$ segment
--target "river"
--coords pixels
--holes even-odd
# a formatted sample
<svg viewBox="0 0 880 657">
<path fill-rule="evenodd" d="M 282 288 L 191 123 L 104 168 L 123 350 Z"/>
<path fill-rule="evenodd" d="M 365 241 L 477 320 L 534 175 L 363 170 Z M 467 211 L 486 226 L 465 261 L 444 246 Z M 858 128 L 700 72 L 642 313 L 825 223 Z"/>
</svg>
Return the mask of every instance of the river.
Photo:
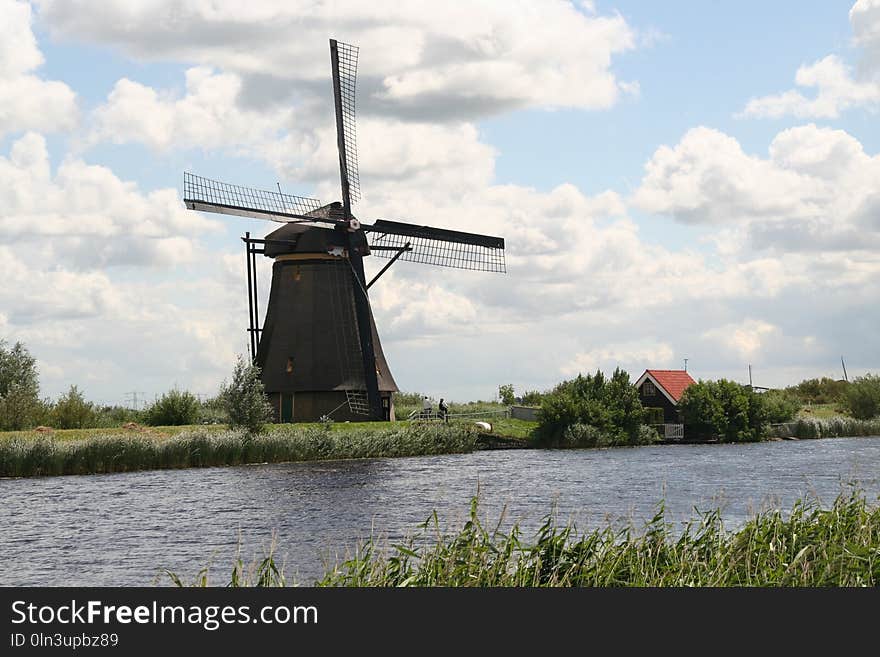
<svg viewBox="0 0 880 657">
<path fill-rule="evenodd" d="M 297 582 L 310 585 L 324 570 L 323 563 L 341 556 L 372 532 L 393 542 L 410 533 L 436 509 L 442 522 L 455 527 L 466 514 L 470 498 L 480 489 L 481 516 L 496 521 L 502 512 L 531 532 L 554 506 L 561 520 L 573 519 L 582 530 L 610 521 L 632 520 L 638 525 L 653 516 L 658 502 L 664 499 L 669 520 L 678 523 L 692 517 L 692 510 L 720 507 L 727 527 L 736 528 L 757 508 L 790 508 L 796 498 L 809 494 L 827 505 L 855 483 L 874 501 L 880 493 L 880 437 L 730 445 L 660 446 L 616 449 L 483 451 L 462 455 L 280 464 L 100 475 L 0 480 L 0 559 L 0 585 L 133 585 L 170 584 L 160 569 L 167 568 L 189 578 L 210 561 L 212 585 L 225 585 L 238 546 L 245 561 L 262 555 L 275 533 L 278 546 L 276 555 Z"/>
</svg>

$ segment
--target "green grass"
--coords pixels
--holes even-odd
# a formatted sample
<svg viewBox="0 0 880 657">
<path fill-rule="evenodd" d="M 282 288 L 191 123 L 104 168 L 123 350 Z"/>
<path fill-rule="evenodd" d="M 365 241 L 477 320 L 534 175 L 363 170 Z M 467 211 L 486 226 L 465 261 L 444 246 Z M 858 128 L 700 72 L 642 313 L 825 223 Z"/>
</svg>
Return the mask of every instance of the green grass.
<svg viewBox="0 0 880 657">
<path fill-rule="evenodd" d="M 825 419 L 842 416 L 847 416 L 845 410 L 837 403 L 828 403 L 824 404 L 809 404 L 802 407 L 796 415 L 795 419 Z"/>
<path fill-rule="evenodd" d="M 353 557 L 335 566 L 316 584 L 323 586 L 392 587 L 404 586 L 547 587 L 586 586 L 593 587 L 766 586 L 775 587 L 880 586 L 880 508 L 855 492 L 841 496 L 826 510 L 813 500 L 799 500 L 788 515 L 776 510 L 756 514 L 739 531 L 726 531 L 718 510 L 696 515 L 682 531 L 674 532 L 661 504 L 654 518 L 641 529 L 607 526 L 582 534 L 571 524 L 558 525 L 551 513 L 532 539 L 525 539 L 517 526 L 506 532 L 485 524 L 479 519 L 477 499 L 472 500 L 469 519 L 457 532 L 443 533 L 435 512 L 408 540 L 388 546 L 375 539 L 358 546 Z M 288 582 L 274 561 L 273 550 L 246 570 L 239 558 L 228 586 L 283 586 Z M 208 569 L 202 569 L 192 585 L 209 586 Z M 184 585 L 180 578 L 166 571 L 175 584 Z"/>
<path fill-rule="evenodd" d="M 538 422 L 502 417 L 497 418 L 486 418 L 492 424 L 492 434 L 500 437 L 527 440 L 533 440 L 538 426 Z"/>
<path fill-rule="evenodd" d="M 381 428 L 350 424 L 349 429 L 298 425 L 279 425 L 269 432 L 257 435 L 208 427 L 183 432 L 160 439 L 151 434 L 132 432 L 126 435 L 94 435 L 74 440 L 57 440 L 51 437 L 11 437 L 0 441 L 0 477 L 15 477 L 120 472 L 155 469 L 221 466 L 254 463 L 425 455 L 468 452 L 474 449 L 478 435 L 472 427 L 460 425 L 448 426 L 435 423 L 404 425 L 382 423 Z"/>
</svg>

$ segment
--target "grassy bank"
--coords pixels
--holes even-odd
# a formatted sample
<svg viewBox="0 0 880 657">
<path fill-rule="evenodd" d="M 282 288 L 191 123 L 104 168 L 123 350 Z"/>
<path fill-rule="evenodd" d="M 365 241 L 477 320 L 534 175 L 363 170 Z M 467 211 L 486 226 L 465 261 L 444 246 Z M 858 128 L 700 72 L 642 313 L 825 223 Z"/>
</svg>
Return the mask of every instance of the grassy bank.
<svg viewBox="0 0 880 657">
<path fill-rule="evenodd" d="M 360 424 L 347 425 L 350 429 L 296 425 L 279 425 L 270 432 L 256 436 L 240 431 L 200 428 L 157 439 L 156 435 L 135 432 L 121 435 L 94 435 L 74 440 L 59 440 L 52 437 L 17 436 L 0 440 L 0 476 L 12 477 L 102 473 L 295 461 L 424 455 L 467 452 L 474 449 L 478 434 L 469 426 L 432 424 L 390 425 L 386 423 L 374 423 L 382 426 L 365 428 Z"/>
<path fill-rule="evenodd" d="M 436 515 L 420 526 L 420 532 L 402 544 L 384 548 L 378 540 L 361 545 L 355 557 L 338 565 L 317 583 L 322 586 L 558 586 L 811 586 L 880 586 L 880 508 L 856 493 L 839 497 L 829 509 L 822 509 L 815 502 L 799 501 L 788 515 L 777 511 L 756 514 L 740 531 L 726 532 L 718 510 L 695 517 L 682 532 L 675 532 L 660 509 L 655 518 L 641 530 L 606 527 L 580 535 L 572 525 L 558 526 L 550 516 L 532 539 L 525 541 L 516 527 L 506 533 L 487 528 L 478 517 L 476 499 L 472 503 L 469 520 L 454 534 L 442 534 Z M 239 561 L 228 584 L 234 586 L 283 586 L 287 582 L 271 554 L 247 568 Z M 209 586 L 206 568 L 200 572 L 193 585 Z M 182 585 L 181 579 L 169 573 L 174 582 Z"/>
<path fill-rule="evenodd" d="M 0 442 L 13 438 L 34 439 L 50 437 L 58 441 L 78 441 L 105 436 L 137 436 L 157 440 L 162 440 L 179 435 L 196 432 L 204 434 L 218 434 L 228 431 L 226 424 L 165 426 L 145 426 L 132 423 L 122 427 L 39 431 L 35 430 L 0 432 Z M 264 431 L 269 434 L 290 432 L 292 426 L 298 430 L 321 429 L 337 433 L 369 433 L 410 426 L 410 422 L 403 421 L 391 424 L 387 422 L 327 423 L 268 424 L 264 426 Z"/>
</svg>

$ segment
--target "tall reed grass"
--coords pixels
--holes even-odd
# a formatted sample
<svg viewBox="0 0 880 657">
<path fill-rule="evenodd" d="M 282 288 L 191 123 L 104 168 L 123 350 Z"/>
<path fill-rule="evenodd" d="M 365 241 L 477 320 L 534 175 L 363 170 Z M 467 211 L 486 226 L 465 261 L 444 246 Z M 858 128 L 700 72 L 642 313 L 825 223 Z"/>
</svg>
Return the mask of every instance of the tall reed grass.
<svg viewBox="0 0 880 657">
<path fill-rule="evenodd" d="M 292 425 L 258 436 L 242 431 L 224 431 L 194 430 L 165 439 L 136 435 L 107 435 L 72 441 L 58 441 L 50 437 L 30 438 L 16 437 L 0 441 L 0 476 L 13 477 L 105 473 L 144 470 L 235 465 L 254 463 L 424 455 L 469 452 L 475 447 L 476 434 L 469 426 L 433 424 L 402 426 L 373 431 L 359 431 L 356 424 L 348 431 L 314 427 L 300 428 Z"/>
<path fill-rule="evenodd" d="M 407 541 L 389 546 L 373 539 L 359 546 L 353 557 L 332 568 L 315 585 L 365 587 L 432 586 L 477 587 L 682 587 L 756 587 L 880 586 L 880 505 L 870 504 L 856 491 L 841 495 L 827 510 L 813 500 L 796 501 L 791 512 L 768 511 L 755 514 L 738 532 L 725 531 L 719 510 L 698 514 L 680 531 L 674 531 L 661 504 L 654 518 L 640 530 L 607 526 L 580 535 L 572 524 L 559 526 L 551 513 L 531 540 L 524 539 L 518 525 L 507 531 L 486 527 L 478 517 L 478 499 L 472 499 L 468 521 L 455 533 L 443 533 L 435 512 Z M 226 586 L 287 586 L 283 570 L 274 563 L 275 543 L 266 555 L 246 568 L 238 557 Z M 207 569 L 202 569 L 190 585 L 209 586 Z M 177 586 L 185 586 L 180 576 L 164 571 Z"/>
<path fill-rule="evenodd" d="M 524 540 L 518 527 L 505 532 L 485 527 L 478 518 L 476 499 L 472 503 L 469 519 L 456 534 L 443 535 L 435 516 L 420 527 L 421 534 L 385 550 L 375 540 L 362 545 L 353 558 L 340 564 L 318 583 L 323 586 L 686 586 L 877 586 L 880 582 L 880 507 L 868 505 L 864 497 L 855 493 L 840 496 L 828 510 L 812 501 L 798 501 L 788 515 L 775 511 L 758 513 L 738 532 L 725 531 L 719 510 L 701 514 L 686 525 L 683 532 L 674 532 L 661 507 L 643 530 L 604 528 L 580 535 L 572 524 L 559 526 L 550 514 L 532 541 Z"/>
<path fill-rule="evenodd" d="M 795 422 L 773 425 L 768 428 L 767 435 L 771 437 L 810 439 L 842 437 L 880 436 L 880 418 L 869 420 L 862 420 L 839 416 L 830 418 L 818 419 L 799 419 Z"/>
</svg>

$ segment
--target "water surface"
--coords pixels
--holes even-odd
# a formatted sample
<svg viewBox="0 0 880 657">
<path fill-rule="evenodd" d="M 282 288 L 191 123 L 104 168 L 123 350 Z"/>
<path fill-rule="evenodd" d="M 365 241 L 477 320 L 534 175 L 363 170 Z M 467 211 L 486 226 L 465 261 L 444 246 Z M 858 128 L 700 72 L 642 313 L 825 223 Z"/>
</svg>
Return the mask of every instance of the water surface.
<svg viewBox="0 0 880 657">
<path fill-rule="evenodd" d="M 324 571 L 323 561 L 340 556 L 373 531 L 393 541 L 406 536 L 436 508 L 442 521 L 454 524 L 466 515 L 469 501 L 479 488 L 484 516 L 495 520 L 506 507 L 506 517 L 533 531 L 554 505 L 562 519 L 573 519 L 583 529 L 611 520 L 630 519 L 639 524 L 653 516 L 658 502 L 664 499 L 668 518 L 678 523 L 693 516 L 692 509 L 721 507 L 726 524 L 735 528 L 756 508 L 790 508 L 795 499 L 809 494 L 828 504 L 853 481 L 873 500 L 880 494 L 880 437 L 731 445 L 665 446 L 592 450 L 531 450 L 485 451 L 461 455 L 281 464 L 99 475 L 0 480 L 0 564 L 0 585 L 144 585 L 170 583 L 159 574 L 162 567 L 189 576 L 211 560 L 214 585 L 225 585 L 238 544 L 247 562 L 262 553 L 276 532 L 280 558 L 299 582 L 309 584 Z"/>
</svg>

